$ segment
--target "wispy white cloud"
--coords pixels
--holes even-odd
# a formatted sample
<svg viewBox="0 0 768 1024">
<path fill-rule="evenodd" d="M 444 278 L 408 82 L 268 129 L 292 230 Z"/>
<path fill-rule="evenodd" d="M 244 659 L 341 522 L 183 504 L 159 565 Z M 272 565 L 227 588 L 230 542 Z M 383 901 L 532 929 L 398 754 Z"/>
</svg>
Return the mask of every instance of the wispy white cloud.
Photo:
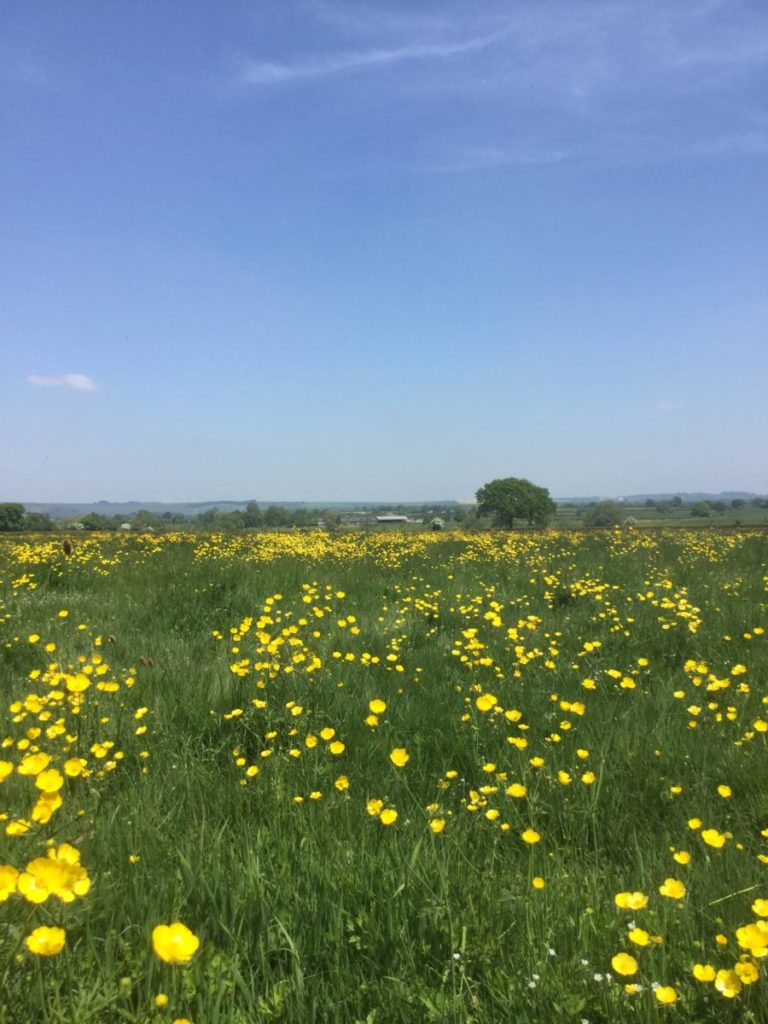
<svg viewBox="0 0 768 1024">
<path fill-rule="evenodd" d="M 426 130 L 420 137 L 420 151 L 403 160 L 412 170 L 446 172 L 576 160 L 603 163 L 638 163 L 765 154 L 765 132 L 755 120 L 757 108 L 756 76 L 768 67 L 768 8 L 756 0 L 592 0 L 515 0 L 488 0 L 482 6 L 463 0 L 446 0 L 437 7 L 415 9 L 411 4 L 372 0 L 364 5 L 346 0 L 298 0 L 313 33 L 291 33 L 291 50 L 241 57 L 229 74 L 238 91 L 321 81 L 346 74 L 357 74 L 361 90 L 348 98 L 354 112 L 369 100 L 423 119 Z M 446 105 L 455 102 L 463 115 L 454 119 L 445 116 Z M 385 96 L 376 78 L 388 75 Z"/>
<path fill-rule="evenodd" d="M 316 2 L 305 4 L 305 13 L 329 30 L 332 41 L 354 45 L 286 60 L 245 59 L 238 77 L 243 84 L 264 85 L 367 69 L 373 71 L 400 63 L 443 59 L 485 50 L 494 43 L 502 43 L 493 59 L 475 67 L 481 84 L 495 83 L 505 88 L 530 87 L 532 77 L 555 90 L 565 85 L 577 94 L 627 86 L 639 80 L 654 85 L 659 74 L 679 77 L 707 75 L 729 67 L 743 73 L 768 60 L 768 15 L 758 7 L 725 0 L 639 0 L 556 0 L 544 6 L 537 0 L 521 0 L 512 8 L 506 3 L 490 2 L 481 6 L 450 2 L 435 13 L 378 4 Z"/>
<path fill-rule="evenodd" d="M 497 33 L 459 42 L 406 44 L 398 47 L 329 54 L 311 57 L 295 62 L 268 62 L 246 59 L 241 74 L 241 82 L 253 85 L 280 83 L 299 79 L 314 78 L 351 71 L 389 66 L 408 61 L 431 60 L 440 60 L 483 49 L 489 46 L 499 38 L 500 34 Z"/>
<path fill-rule="evenodd" d="M 574 156 L 574 152 L 563 149 L 553 149 L 531 145 L 527 147 L 506 147 L 491 145 L 465 148 L 448 155 L 445 159 L 436 161 L 425 168 L 426 173 L 459 173 L 468 171 L 516 166 L 543 166 L 553 164 Z"/>
<path fill-rule="evenodd" d="M 665 413 L 671 413 L 679 411 L 683 408 L 683 401 L 676 399 L 661 399 L 658 403 L 658 409 Z"/>
<path fill-rule="evenodd" d="M 710 33 L 703 33 L 703 39 L 684 39 L 679 36 L 670 40 L 661 55 L 670 67 L 683 69 L 701 65 L 738 65 L 740 69 L 745 70 L 752 64 L 765 62 L 768 58 L 768 21 L 764 18 L 754 22 L 745 30 L 744 26 L 736 26 L 731 30 L 720 30 L 717 34 L 717 38 L 713 40 Z"/>
<path fill-rule="evenodd" d="M 98 388 L 96 381 L 85 374 L 71 373 L 58 376 L 46 376 L 30 375 L 27 379 L 31 386 L 47 388 L 67 388 L 79 391 L 92 391 Z"/>
</svg>

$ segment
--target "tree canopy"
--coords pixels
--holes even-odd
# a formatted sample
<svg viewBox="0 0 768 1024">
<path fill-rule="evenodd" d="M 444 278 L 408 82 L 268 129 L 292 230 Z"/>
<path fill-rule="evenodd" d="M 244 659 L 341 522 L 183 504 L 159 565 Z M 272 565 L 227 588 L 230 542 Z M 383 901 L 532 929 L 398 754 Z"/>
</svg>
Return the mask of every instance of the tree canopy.
<svg viewBox="0 0 768 1024">
<path fill-rule="evenodd" d="M 605 500 L 593 504 L 587 511 L 583 518 L 583 525 L 589 527 L 612 527 L 621 523 L 623 516 L 623 509 L 617 502 L 610 500 Z"/>
<path fill-rule="evenodd" d="M 25 508 L 22 504 L 16 503 L 4 503 L 0 505 L 0 531 L 19 531 L 24 528 Z"/>
<path fill-rule="evenodd" d="M 492 516 L 496 525 L 505 528 L 513 527 L 515 520 L 522 520 L 531 525 L 544 525 L 549 517 L 556 511 L 556 506 L 550 497 L 548 489 L 537 486 L 525 479 L 512 477 L 494 480 L 486 484 L 476 492 L 479 514 L 485 516 Z"/>
</svg>

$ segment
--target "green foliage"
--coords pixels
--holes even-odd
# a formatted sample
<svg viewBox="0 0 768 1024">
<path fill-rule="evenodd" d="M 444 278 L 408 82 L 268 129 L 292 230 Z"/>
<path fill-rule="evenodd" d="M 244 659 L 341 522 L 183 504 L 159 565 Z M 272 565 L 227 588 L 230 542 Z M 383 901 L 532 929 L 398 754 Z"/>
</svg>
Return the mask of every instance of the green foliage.
<svg viewBox="0 0 768 1024">
<path fill-rule="evenodd" d="M 95 512 L 91 512 L 81 517 L 79 521 L 82 523 L 83 528 L 89 531 L 106 531 L 116 529 L 119 525 L 119 517 L 109 517 Z"/>
<path fill-rule="evenodd" d="M 624 514 L 624 510 L 621 505 L 611 500 L 607 500 L 596 503 L 588 508 L 583 517 L 583 524 L 588 527 L 612 527 L 618 525 L 622 522 Z"/>
<path fill-rule="evenodd" d="M 291 517 L 287 509 L 280 505 L 271 504 L 266 510 L 264 516 L 264 524 L 269 527 L 280 527 L 290 525 Z"/>
<path fill-rule="evenodd" d="M 218 521 L 222 514 L 216 506 L 202 511 L 197 517 L 197 521 L 202 528 L 215 529 Z"/>
<path fill-rule="evenodd" d="M 548 489 L 536 486 L 529 481 L 521 478 L 505 478 L 494 480 L 480 488 L 476 493 L 479 515 L 493 517 L 495 524 L 503 528 L 512 528 L 516 520 L 522 520 L 531 525 L 544 525 L 556 509 L 555 503 L 551 500 Z"/>
<path fill-rule="evenodd" d="M 49 515 L 39 512 L 27 512 L 24 519 L 24 530 L 32 532 L 47 532 L 56 528 L 56 525 Z"/>
<path fill-rule="evenodd" d="M 155 529 L 163 525 L 163 520 L 157 515 L 148 510 L 140 509 L 132 515 L 132 526 L 138 530 L 145 530 L 149 528 Z"/>
<path fill-rule="evenodd" d="M 0 505 L 0 532 L 6 532 L 19 531 L 24 528 L 25 513 L 25 509 L 22 504 L 14 503 L 4 503 Z"/>
<path fill-rule="evenodd" d="M 253 501 L 249 501 L 246 507 L 244 515 L 244 520 L 246 528 L 256 528 L 262 526 L 264 521 L 264 515 L 258 504 Z"/>
<path fill-rule="evenodd" d="M 224 529 L 230 531 L 241 531 L 245 529 L 246 523 L 246 518 L 244 513 L 239 510 L 233 510 L 222 517 L 222 524 Z"/>
<path fill-rule="evenodd" d="M 325 528 L 330 532 L 336 532 L 340 529 L 341 523 L 341 518 L 338 512 L 334 510 L 329 510 L 324 516 Z"/>
<path fill-rule="evenodd" d="M 710 504 L 706 501 L 700 501 L 693 504 L 691 507 L 690 513 L 692 517 L 706 518 L 710 516 L 711 508 Z"/>
</svg>

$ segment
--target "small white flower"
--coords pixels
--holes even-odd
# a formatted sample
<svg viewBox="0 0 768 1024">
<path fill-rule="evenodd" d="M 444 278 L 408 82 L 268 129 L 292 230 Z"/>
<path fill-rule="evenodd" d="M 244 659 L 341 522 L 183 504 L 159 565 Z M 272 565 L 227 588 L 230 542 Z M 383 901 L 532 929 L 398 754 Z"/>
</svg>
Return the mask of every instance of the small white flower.
<svg viewBox="0 0 768 1024">
<path fill-rule="evenodd" d="M 533 980 L 537 982 L 540 980 L 540 975 L 537 973 L 533 973 L 532 976 Z"/>
<path fill-rule="evenodd" d="M 581 958 L 580 962 L 582 966 L 587 966 L 589 965 L 589 961 L 585 958 Z"/>
<path fill-rule="evenodd" d="M 636 928 L 636 924 L 634 920 L 630 920 L 627 926 L 628 930 L 633 930 Z"/>
<path fill-rule="evenodd" d="M 451 955 L 455 961 L 457 961 L 461 959 L 461 953 L 459 952 L 455 952 Z"/>
<path fill-rule="evenodd" d="M 528 982 L 528 987 L 531 989 L 535 989 L 537 985 L 537 981 L 532 980 Z"/>
<path fill-rule="evenodd" d="M 555 949 L 550 947 L 547 952 L 548 952 L 548 956 L 552 957 L 557 955 Z"/>
<path fill-rule="evenodd" d="M 603 975 L 600 973 L 595 973 L 593 976 L 594 981 L 599 983 L 603 981 Z"/>
</svg>

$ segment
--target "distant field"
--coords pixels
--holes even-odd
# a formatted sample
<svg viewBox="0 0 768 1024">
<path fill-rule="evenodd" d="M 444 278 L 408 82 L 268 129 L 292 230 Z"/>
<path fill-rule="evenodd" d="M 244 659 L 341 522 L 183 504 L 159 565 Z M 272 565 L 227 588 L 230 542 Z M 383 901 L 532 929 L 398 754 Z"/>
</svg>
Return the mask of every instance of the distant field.
<svg viewBox="0 0 768 1024">
<path fill-rule="evenodd" d="M 735 527 L 768 526 L 768 509 L 749 506 L 741 509 L 728 509 L 722 512 L 712 512 L 708 518 L 690 516 L 690 509 L 683 508 L 663 514 L 652 508 L 641 506 L 622 506 L 622 516 L 636 518 L 638 527 L 683 527 L 695 529 L 703 527 Z M 553 521 L 555 527 L 565 528 L 570 526 L 579 527 L 579 510 L 559 507 Z M 588 511 L 585 506 L 581 511 L 582 516 Z"/>
<path fill-rule="evenodd" d="M 0 821 L 0 1024 L 130 1024 L 294 1022 L 440 1023 L 768 1022 L 768 535 L 762 531 L 637 529 L 584 534 L 572 530 L 510 533 L 325 533 L 78 535 L 68 557 L 58 536 L 0 538 Z M 725 512 L 722 523 L 761 517 L 765 509 Z"/>
</svg>

